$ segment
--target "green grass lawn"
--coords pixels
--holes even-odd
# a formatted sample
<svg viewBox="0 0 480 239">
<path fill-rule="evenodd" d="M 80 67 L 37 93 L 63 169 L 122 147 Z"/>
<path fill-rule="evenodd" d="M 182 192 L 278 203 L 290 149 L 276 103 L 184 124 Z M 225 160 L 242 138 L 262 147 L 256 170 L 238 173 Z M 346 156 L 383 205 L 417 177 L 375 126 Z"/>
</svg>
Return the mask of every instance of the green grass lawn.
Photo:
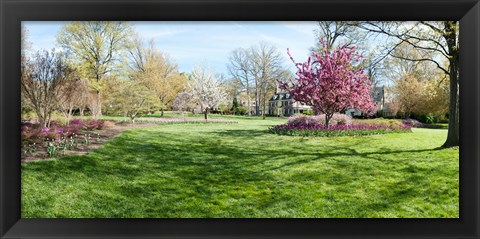
<svg viewBox="0 0 480 239">
<path fill-rule="evenodd" d="M 443 129 L 413 129 L 413 133 L 394 134 L 358 137 L 310 138 L 274 135 L 266 132 L 269 126 L 284 123 L 286 120 L 271 118 L 264 120 L 232 116 L 239 124 L 165 125 L 126 131 L 98 149 L 84 156 L 71 156 L 55 159 L 22 164 L 22 218 L 67 217 L 78 218 L 186 218 L 225 217 L 229 218 L 312 217 L 328 218 L 411 217 L 418 218 L 459 217 L 459 149 L 437 149 L 445 140 L 447 131 Z"/>
</svg>

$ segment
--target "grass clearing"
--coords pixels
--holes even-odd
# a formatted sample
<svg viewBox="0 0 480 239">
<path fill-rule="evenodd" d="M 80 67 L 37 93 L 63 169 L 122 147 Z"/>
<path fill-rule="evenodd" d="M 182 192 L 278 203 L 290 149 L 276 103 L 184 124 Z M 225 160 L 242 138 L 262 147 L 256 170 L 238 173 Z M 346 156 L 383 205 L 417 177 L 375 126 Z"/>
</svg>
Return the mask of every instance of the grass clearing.
<svg viewBox="0 0 480 239">
<path fill-rule="evenodd" d="M 126 131 L 94 151 L 82 156 L 69 156 L 61 158 L 22 164 L 22 217 L 27 218 L 207 218 L 255 218 L 288 217 L 342 218 L 399 217 L 420 218 L 459 217 L 459 148 L 439 149 L 446 137 L 447 131 L 443 129 L 413 129 L 413 133 L 352 137 L 325 138 L 284 136 L 269 134 L 267 130 L 269 126 L 285 123 L 284 119 L 270 118 L 263 120 L 238 116 L 224 116 L 220 118 L 239 120 L 239 124 L 163 125 Z"/>
</svg>

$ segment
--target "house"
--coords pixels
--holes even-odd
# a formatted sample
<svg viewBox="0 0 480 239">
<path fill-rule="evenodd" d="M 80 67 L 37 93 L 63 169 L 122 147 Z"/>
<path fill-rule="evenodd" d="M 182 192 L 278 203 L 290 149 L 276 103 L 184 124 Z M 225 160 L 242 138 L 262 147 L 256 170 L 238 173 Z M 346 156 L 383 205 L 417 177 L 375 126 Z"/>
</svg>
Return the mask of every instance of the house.
<svg viewBox="0 0 480 239">
<path fill-rule="evenodd" d="M 382 87 L 376 87 L 373 89 L 372 96 L 373 100 L 377 105 L 377 112 L 382 116 L 393 116 L 397 113 L 394 109 L 393 96 L 391 92 L 384 86 L 380 86 Z M 349 109 L 344 113 L 352 117 L 355 116 L 361 116 L 362 112 L 358 110 L 354 109 Z"/>
<path fill-rule="evenodd" d="M 269 99 L 268 106 L 268 114 L 276 116 L 288 116 L 293 115 L 299 113 L 303 113 L 306 111 L 311 109 L 311 106 L 304 105 L 299 102 L 295 102 L 289 93 L 283 92 L 277 89 L 276 93 Z"/>
</svg>

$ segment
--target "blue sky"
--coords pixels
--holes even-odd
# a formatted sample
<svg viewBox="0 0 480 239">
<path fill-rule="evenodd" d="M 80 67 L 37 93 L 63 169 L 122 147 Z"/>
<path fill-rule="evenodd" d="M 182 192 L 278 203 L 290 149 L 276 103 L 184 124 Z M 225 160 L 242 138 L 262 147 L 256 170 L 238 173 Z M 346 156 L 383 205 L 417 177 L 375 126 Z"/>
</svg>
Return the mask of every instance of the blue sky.
<svg viewBox="0 0 480 239">
<path fill-rule="evenodd" d="M 180 70 L 187 72 L 191 71 L 195 65 L 208 64 L 218 72 L 227 74 L 226 66 L 230 52 L 239 47 L 248 47 L 263 41 L 274 45 L 285 56 L 285 65 L 294 68 L 287 55 L 286 51 L 288 47 L 296 61 L 305 61 L 309 53 L 308 49 L 315 44 L 314 29 L 318 28 L 316 22 L 231 22 L 131 22 L 137 33 L 147 40 L 154 39 L 158 49 L 172 57 L 179 66 Z M 33 50 L 50 49 L 56 46 L 55 38 L 61 27 L 68 22 L 54 22 L 37 21 L 21 23 L 28 29 L 29 39 Z"/>
</svg>

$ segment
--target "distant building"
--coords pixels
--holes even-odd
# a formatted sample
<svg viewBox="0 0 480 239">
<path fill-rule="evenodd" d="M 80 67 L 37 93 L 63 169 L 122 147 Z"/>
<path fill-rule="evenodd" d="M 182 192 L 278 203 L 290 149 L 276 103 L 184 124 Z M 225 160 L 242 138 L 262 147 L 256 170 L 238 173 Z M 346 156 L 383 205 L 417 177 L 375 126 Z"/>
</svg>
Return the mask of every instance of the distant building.
<svg viewBox="0 0 480 239">
<path fill-rule="evenodd" d="M 289 93 L 283 92 L 278 90 L 269 100 L 268 105 L 268 114 L 276 116 L 290 116 L 299 113 L 303 113 L 311 108 L 311 106 L 304 105 L 299 102 L 294 101 Z"/>
<path fill-rule="evenodd" d="M 377 112 L 378 112 L 383 116 L 394 116 L 395 113 L 392 106 L 393 95 L 389 91 L 385 86 L 380 86 L 382 87 L 374 87 L 372 96 L 373 100 L 377 105 Z M 362 112 L 356 109 L 349 109 L 344 113 L 352 117 L 355 116 L 361 116 Z"/>
</svg>

